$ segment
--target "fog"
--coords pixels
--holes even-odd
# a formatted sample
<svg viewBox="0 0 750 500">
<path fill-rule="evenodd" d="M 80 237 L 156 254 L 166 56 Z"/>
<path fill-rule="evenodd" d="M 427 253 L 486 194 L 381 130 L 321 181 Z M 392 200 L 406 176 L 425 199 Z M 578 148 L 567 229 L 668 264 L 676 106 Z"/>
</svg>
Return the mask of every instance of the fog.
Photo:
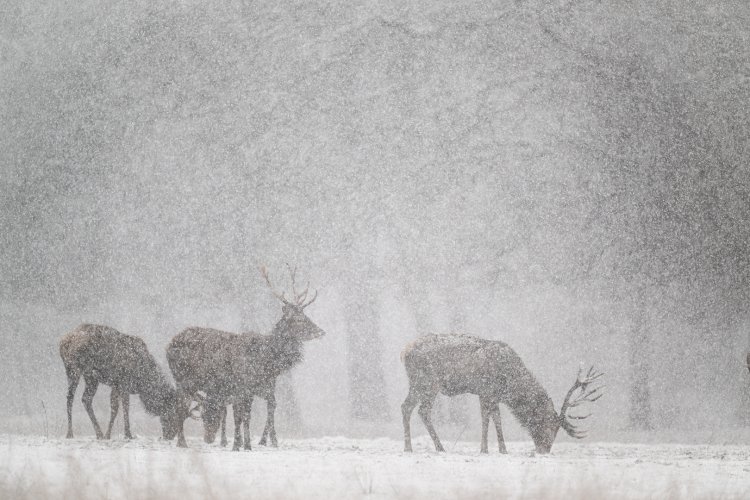
<svg viewBox="0 0 750 500">
<path fill-rule="evenodd" d="M 417 2 L 256 2 L 8 0 L 0 8 L 0 328 L 3 374 L 0 384 L 0 431 L 64 434 L 66 381 L 57 346 L 60 337 L 83 322 L 101 323 L 143 338 L 167 374 L 165 345 L 188 325 L 269 333 L 282 311 L 257 269 L 264 264 L 277 286 L 289 288 L 288 262 L 319 296 L 306 312 L 327 334 L 305 345 L 305 360 L 279 382 L 279 436 L 401 436 L 400 404 L 408 388 L 399 353 L 408 342 L 425 333 L 460 332 L 509 342 L 559 406 L 581 362 L 606 372 L 607 390 L 586 422 L 594 439 L 671 438 L 678 430 L 686 440 L 750 424 L 750 376 L 744 362 L 750 343 L 750 105 L 750 6 L 744 1 Z M 479 435 L 477 397 L 442 398 L 435 418 L 446 441 Z M 136 434 L 158 426 L 134 402 Z M 526 438 L 503 408 L 509 439 Z M 100 421 L 107 407 L 109 388 L 100 387 L 97 402 Z M 77 402 L 76 425 L 85 434 L 93 431 Z M 264 416 L 255 409 L 254 428 Z"/>
</svg>

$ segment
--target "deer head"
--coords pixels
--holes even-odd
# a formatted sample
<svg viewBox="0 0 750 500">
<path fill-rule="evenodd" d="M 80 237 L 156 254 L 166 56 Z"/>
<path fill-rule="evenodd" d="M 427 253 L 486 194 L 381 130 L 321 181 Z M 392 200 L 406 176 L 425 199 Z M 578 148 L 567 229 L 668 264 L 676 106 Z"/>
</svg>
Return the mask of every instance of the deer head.
<svg viewBox="0 0 750 500">
<path fill-rule="evenodd" d="M 291 301 L 286 299 L 285 294 L 277 292 L 271 282 L 266 268 L 261 266 L 260 271 L 271 291 L 282 303 L 282 317 L 277 324 L 273 334 L 290 336 L 300 341 L 306 341 L 315 339 L 322 336 L 326 333 L 321 329 L 311 320 L 304 314 L 304 309 L 314 302 L 317 297 L 317 291 L 315 291 L 312 297 L 308 301 L 309 283 L 303 291 L 298 293 L 296 287 L 296 268 L 292 268 L 288 265 L 290 273 L 293 297 Z"/>
<path fill-rule="evenodd" d="M 219 430 L 226 406 L 222 402 L 198 392 L 195 396 L 198 400 L 198 404 L 194 410 L 200 411 L 200 417 L 203 421 L 204 427 L 204 442 L 209 444 L 214 442 L 216 435 Z"/>
<path fill-rule="evenodd" d="M 177 435 L 178 430 L 177 425 L 178 413 L 175 404 L 171 409 L 159 417 L 162 429 L 162 439 L 170 441 Z"/>
<path fill-rule="evenodd" d="M 543 406 L 547 406 L 546 411 L 538 412 L 538 420 L 532 423 L 530 430 L 537 452 L 541 454 L 548 454 L 560 428 L 564 429 L 570 436 L 579 439 L 586 437 L 586 432 L 578 429 L 570 420 L 582 420 L 587 418 L 592 414 L 582 415 L 568 415 L 568 410 L 584 403 L 597 401 L 603 394 L 604 384 L 589 389 L 590 384 L 601 377 L 603 373 L 596 372 L 592 366 L 584 377 L 583 366 L 579 368 L 577 379 L 566 395 L 559 414 L 555 412 L 551 401 L 546 401 Z M 578 391 L 577 395 L 571 400 L 575 392 Z"/>
</svg>

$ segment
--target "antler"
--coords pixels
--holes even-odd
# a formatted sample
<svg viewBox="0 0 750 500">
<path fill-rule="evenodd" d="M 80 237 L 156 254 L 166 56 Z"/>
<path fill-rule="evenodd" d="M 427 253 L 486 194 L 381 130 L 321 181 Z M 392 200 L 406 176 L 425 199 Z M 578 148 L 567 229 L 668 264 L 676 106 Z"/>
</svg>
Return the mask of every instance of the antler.
<svg viewBox="0 0 750 500">
<path fill-rule="evenodd" d="M 287 262 L 286 265 L 290 273 L 292 289 L 294 297 L 295 304 L 299 306 L 304 300 L 307 294 L 309 287 L 309 281 L 306 289 L 304 290 L 302 294 L 298 294 L 296 290 L 296 275 L 297 267 L 292 268 Z"/>
<path fill-rule="evenodd" d="M 311 304 L 315 301 L 318 295 L 318 291 L 316 289 L 313 296 L 309 301 L 301 303 L 300 306 L 303 310 L 305 308 Z M 305 297 L 306 295 L 307 291 L 306 293 L 305 291 Z"/>
<path fill-rule="evenodd" d="M 303 309 L 311 304 L 317 297 L 317 290 L 312 299 L 306 303 L 305 302 L 307 296 L 309 291 L 309 280 L 304 291 L 298 294 L 296 288 L 296 273 L 297 269 L 296 265 L 293 269 L 287 262 L 287 267 L 290 273 L 292 289 L 294 297 L 294 301 L 297 306 Z"/>
<path fill-rule="evenodd" d="M 265 280 L 274 296 L 275 296 L 285 304 L 290 304 L 286 299 L 283 292 L 280 294 L 275 290 L 272 284 L 268 275 L 268 272 L 265 266 L 260 266 L 260 271 Z"/>
<path fill-rule="evenodd" d="M 603 394 L 604 385 L 600 385 L 589 389 L 588 385 L 603 376 L 603 373 L 596 372 L 593 366 L 588 370 L 587 374 L 583 377 L 583 365 L 579 369 L 576 381 L 567 394 L 561 408 L 559 418 L 561 427 L 572 437 L 579 439 L 586 436 L 586 432 L 578 429 L 576 425 L 572 424 L 568 419 L 579 420 L 583 420 L 592 414 L 583 415 L 579 416 L 567 415 L 568 409 L 578 406 L 586 402 L 596 402 Z M 578 388 L 580 392 L 571 402 L 571 397 Z"/>
<path fill-rule="evenodd" d="M 302 309 L 310 305 L 317 297 L 317 291 L 315 291 L 314 296 L 307 303 L 306 300 L 309 290 L 309 281 L 306 286 L 305 290 L 298 294 L 296 288 L 296 267 L 292 268 L 288 263 L 287 265 L 290 273 L 293 295 L 294 296 L 293 301 L 289 301 L 285 298 L 284 293 L 279 294 L 272 285 L 265 266 L 260 266 L 260 271 L 266 282 L 274 295 L 285 304 L 294 305 Z"/>
</svg>

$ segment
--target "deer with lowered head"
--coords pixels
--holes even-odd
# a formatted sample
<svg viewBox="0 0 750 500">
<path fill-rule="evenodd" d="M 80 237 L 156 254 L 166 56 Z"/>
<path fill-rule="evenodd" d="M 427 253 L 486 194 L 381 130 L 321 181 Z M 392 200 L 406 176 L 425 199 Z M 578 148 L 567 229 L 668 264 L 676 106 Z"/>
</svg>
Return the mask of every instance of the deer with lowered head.
<svg viewBox="0 0 750 500">
<path fill-rule="evenodd" d="M 587 402 L 593 402 L 601 397 L 603 386 L 588 387 L 603 375 L 591 368 L 585 376 L 581 367 L 576 381 L 568 392 L 558 414 L 549 395 L 526 367 L 515 351 L 503 342 L 488 340 L 466 335 L 425 335 L 406 346 L 401 355 L 409 380 L 409 392 L 402 405 L 405 451 L 412 452 L 410 422 L 413 409 L 419 404 L 418 412 L 438 452 L 445 451 L 431 422 L 431 409 L 438 392 L 447 396 L 469 393 L 479 395 L 482 423 L 481 453 L 488 453 L 487 443 L 489 419 L 493 418 L 500 452 L 507 453 L 501 427 L 499 403 L 504 403 L 532 437 L 537 453 L 548 454 L 560 427 L 574 438 L 583 438 L 586 434 L 569 421 L 583 419 L 590 415 L 576 416 L 568 415 L 568 410 Z"/>
<path fill-rule="evenodd" d="M 103 325 L 83 324 L 63 336 L 59 345 L 60 354 L 65 367 L 68 383 L 67 406 L 68 427 L 67 438 L 73 438 L 72 408 L 76 390 L 82 375 L 85 385 L 82 401 L 95 430 L 98 439 L 110 439 L 112 429 L 121 401 L 123 409 L 125 438 L 132 439 L 129 418 L 129 394 L 138 394 L 147 412 L 160 417 L 164 439 L 172 439 L 176 432 L 177 404 L 176 391 L 161 371 L 142 339 L 121 333 L 114 329 Z M 106 433 L 102 433 L 93 410 L 92 401 L 100 383 L 111 386 L 111 414 Z"/>
<path fill-rule="evenodd" d="M 249 426 L 251 407 L 254 395 L 266 399 L 268 411 L 266 425 L 261 443 L 265 443 L 266 436 L 270 437 L 272 445 L 276 446 L 276 434 L 274 424 L 276 378 L 302 360 L 304 342 L 321 337 L 325 332 L 306 316 L 304 311 L 317 297 L 317 292 L 308 300 L 309 286 L 299 294 L 296 289 L 296 269 L 290 269 L 293 299 L 288 301 L 283 293 L 278 293 L 272 285 L 265 267 L 261 267 L 261 273 L 272 292 L 282 302 L 282 315 L 268 336 L 251 332 L 238 334 L 207 328 L 192 327 L 183 331 L 174 337 L 167 347 L 167 358 L 182 401 L 197 400 L 201 403 L 204 423 L 204 439 L 208 442 L 212 441 L 226 413 L 226 405 L 232 403 L 235 428 L 233 450 L 251 449 Z M 187 446 L 181 426 L 178 421 L 178 446 Z M 182 408 L 188 408 L 183 402 Z"/>
</svg>

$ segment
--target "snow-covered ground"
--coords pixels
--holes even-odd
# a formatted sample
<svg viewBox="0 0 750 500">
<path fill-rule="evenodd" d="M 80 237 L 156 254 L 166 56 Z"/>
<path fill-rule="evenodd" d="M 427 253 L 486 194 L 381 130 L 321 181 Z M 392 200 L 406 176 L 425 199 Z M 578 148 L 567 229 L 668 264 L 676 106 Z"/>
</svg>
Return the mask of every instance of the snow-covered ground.
<svg viewBox="0 0 750 500">
<path fill-rule="evenodd" d="M 130 442 L 118 438 L 106 443 L 86 437 L 71 440 L 12 435 L 0 435 L 0 498 L 360 498 L 599 498 L 750 498 L 750 446 L 656 445 L 605 443 L 558 443 L 549 456 L 533 456 L 531 442 L 510 442 L 508 455 L 491 454 L 485 457 L 478 453 L 478 442 L 448 443 L 449 453 L 435 454 L 427 437 L 416 438 L 414 454 L 401 453 L 402 443 L 391 439 L 353 439 L 338 437 L 282 441 L 279 449 L 256 447 L 251 451 L 233 452 L 192 439 L 188 450 L 146 436 Z"/>
</svg>

